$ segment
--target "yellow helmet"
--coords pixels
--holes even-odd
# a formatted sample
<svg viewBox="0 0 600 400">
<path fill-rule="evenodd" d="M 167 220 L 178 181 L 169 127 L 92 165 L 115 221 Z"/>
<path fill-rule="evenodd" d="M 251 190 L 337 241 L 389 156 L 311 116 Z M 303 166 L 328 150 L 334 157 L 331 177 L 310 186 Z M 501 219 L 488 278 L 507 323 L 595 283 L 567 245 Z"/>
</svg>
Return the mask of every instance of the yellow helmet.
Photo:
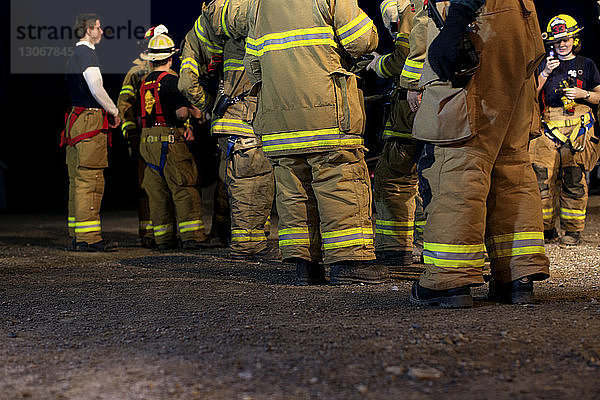
<svg viewBox="0 0 600 400">
<path fill-rule="evenodd" d="M 140 56 L 143 60 L 156 61 L 164 60 L 172 56 L 179 50 L 175 48 L 175 44 L 172 38 L 166 34 L 162 33 L 156 35 L 151 38 L 148 44 L 148 49 L 143 53 Z"/>
<path fill-rule="evenodd" d="M 571 16 L 564 14 L 559 14 L 551 19 L 548 24 L 546 31 L 542 34 L 542 38 L 548 42 L 552 42 L 567 38 L 574 37 L 578 35 L 583 29 L 583 27 L 579 27 L 577 21 Z"/>
</svg>

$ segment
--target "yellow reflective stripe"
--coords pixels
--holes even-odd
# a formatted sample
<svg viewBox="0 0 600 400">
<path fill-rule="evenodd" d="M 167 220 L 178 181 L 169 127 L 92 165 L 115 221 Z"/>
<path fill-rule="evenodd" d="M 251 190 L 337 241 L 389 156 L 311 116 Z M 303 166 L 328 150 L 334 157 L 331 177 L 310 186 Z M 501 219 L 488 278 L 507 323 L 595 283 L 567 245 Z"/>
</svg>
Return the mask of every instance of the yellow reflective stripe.
<svg viewBox="0 0 600 400">
<path fill-rule="evenodd" d="M 256 56 L 263 56 L 266 52 L 293 48 L 320 45 L 327 45 L 338 48 L 334 39 L 333 28 L 329 27 L 320 27 L 300 29 L 277 33 L 268 34 L 256 39 L 247 36 L 246 45 L 246 53 Z M 320 37 L 314 38 L 308 38 L 315 35 Z"/>
<path fill-rule="evenodd" d="M 279 235 L 292 234 L 304 233 L 308 234 L 310 232 L 309 231 L 308 227 L 305 227 L 301 228 L 287 228 L 279 230 Z"/>
<path fill-rule="evenodd" d="M 252 230 L 236 229 L 231 231 L 231 241 L 236 242 L 258 242 L 267 240 L 264 230 Z"/>
<path fill-rule="evenodd" d="M 76 221 L 75 217 L 68 217 L 68 226 L 69 228 L 74 227 L 75 227 L 75 219 Z"/>
<path fill-rule="evenodd" d="M 429 250 L 442 252 L 455 253 L 476 253 L 485 251 L 485 247 L 484 244 L 470 245 L 454 245 L 450 244 L 430 243 L 425 242 L 424 245 L 424 249 Z"/>
<path fill-rule="evenodd" d="M 201 17 L 197 19 L 195 26 L 195 33 L 199 40 L 203 42 L 212 53 L 221 54 L 224 52 L 222 46 L 211 41 L 205 36 L 205 33 L 201 25 Z"/>
<path fill-rule="evenodd" d="M 119 95 L 130 94 L 128 95 L 135 96 L 135 90 L 133 86 L 129 85 L 123 85 Z"/>
<path fill-rule="evenodd" d="M 404 236 L 406 237 L 413 236 L 413 232 L 414 224 L 412 221 L 404 221 L 382 220 L 377 219 L 375 226 L 375 233 L 387 236 Z M 403 229 L 392 229 L 396 227 L 397 228 L 405 228 Z"/>
<path fill-rule="evenodd" d="M 391 56 L 391 54 L 386 54 L 388 55 L 381 56 L 376 65 L 377 72 L 380 76 L 387 77 L 391 77 L 392 75 L 389 71 L 385 66 L 385 60 Z"/>
<path fill-rule="evenodd" d="M 584 220 L 586 216 L 586 210 L 569 209 L 565 208 L 560 208 L 560 215 L 561 219 L 567 219 Z"/>
<path fill-rule="evenodd" d="M 559 120 L 545 121 L 550 126 L 560 128 L 573 126 L 577 126 L 581 125 L 582 121 L 581 117 L 572 118 L 563 120 Z M 584 114 L 583 119 L 583 124 L 589 123 L 593 116 L 590 111 L 589 113 Z"/>
<path fill-rule="evenodd" d="M 238 133 L 253 134 L 254 132 L 252 126 L 246 122 L 240 119 L 221 118 L 214 121 L 211 127 L 211 134 L 227 134 Z"/>
<path fill-rule="evenodd" d="M 360 228 L 352 228 L 338 231 L 328 232 L 323 232 L 321 236 L 322 238 L 322 245 L 324 249 L 333 249 L 358 245 L 369 245 L 373 243 L 373 230 L 371 229 L 359 227 Z"/>
<path fill-rule="evenodd" d="M 493 252 L 493 257 L 508 257 L 526 255 L 541 254 L 545 254 L 545 250 L 544 246 L 525 246 L 527 247 L 522 247 L 503 249 L 495 249 Z"/>
<path fill-rule="evenodd" d="M 226 0 L 226 1 L 222 9 L 221 18 L 221 26 L 224 32 L 227 36 L 231 38 L 231 36 L 227 28 L 226 23 L 226 13 L 229 3 L 230 0 Z"/>
<path fill-rule="evenodd" d="M 399 132 L 389 129 L 385 128 L 383 132 L 383 138 L 386 139 L 391 137 L 400 138 L 412 138 L 412 137 L 411 133 L 407 133 Z"/>
<path fill-rule="evenodd" d="M 186 69 L 187 69 L 191 70 L 194 74 L 199 75 L 198 64 L 196 60 L 192 58 L 186 58 L 182 61 L 180 70 L 182 71 Z"/>
<path fill-rule="evenodd" d="M 454 268 L 461 268 L 472 267 L 476 268 L 483 267 L 485 263 L 485 259 L 484 258 L 473 260 L 451 260 L 434 258 L 430 256 L 424 256 L 424 264 L 432 264 L 439 267 Z"/>
<path fill-rule="evenodd" d="M 407 33 L 398 33 L 396 37 L 396 43 L 397 43 L 401 46 L 409 49 L 410 48 L 409 39 L 409 34 Z"/>
<path fill-rule="evenodd" d="M 515 233 L 511 233 L 502 235 L 494 236 L 487 240 L 493 244 L 496 244 L 510 242 L 517 240 L 544 240 L 543 232 L 517 232 Z"/>
<path fill-rule="evenodd" d="M 373 28 L 373 21 L 362 11 L 361 14 L 347 24 L 343 26 L 337 30 L 340 41 L 343 46 L 345 46 L 355 40 L 366 32 Z M 362 27 L 359 26 L 364 23 Z"/>
<path fill-rule="evenodd" d="M 413 236 L 413 230 L 401 231 L 397 231 L 378 228 L 376 228 L 374 233 L 381 234 L 387 236 L 407 236 L 405 237 Z"/>
<path fill-rule="evenodd" d="M 154 226 L 154 236 L 161 236 L 166 234 L 171 231 L 172 231 L 172 226 L 169 224 L 165 225 L 160 225 Z"/>
<path fill-rule="evenodd" d="M 410 221 L 403 221 L 383 220 L 379 220 L 379 219 L 375 221 L 377 225 L 393 226 L 406 227 L 410 227 L 414 226 L 414 222 Z"/>
<path fill-rule="evenodd" d="M 142 230 L 152 231 L 154 228 L 151 220 L 146 220 L 148 221 L 140 221 L 139 224 L 139 228 Z"/>
<path fill-rule="evenodd" d="M 182 233 L 190 232 L 194 231 L 203 230 L 204 228 L 203 221 L 201 220 L 195 220 L 191 221 L 186 221 L 179 223 L 178 224 L 179 232 Z"/>
<path fill-rule="evenodd" d="M 230 71 L 243 71 L 244 69 L 243 60 L 235 59 L 226 59 L 224 63 L 224 70 L 225 72 Z"/>
<path fill-rule="evenodd" d="M 397 7 L 397 1 L 395 0 L 386 0 L 382 2 L 380 6 L 380 10 L 382 15 L 383 16 L 389 7 Z"/>
<path fill-rule="evenodd" d="M 93 221 L 75 222 L 73 226 L 74 226 L 75 230 L 75 233 L 81 233 L 96 232 L 101 231 L 101 223 L 98 219 Z"/>
<path fill-rule="evenodd" d="M 266 134 L 262 136 L 263 148 L 263 152 L 269 152 L 281 150 L 287 150 L 302 149 L 314 147 L 339 146 L 362 145 L 364 140 L 360 137 L 353 137 L 342 132 L 337 128 L 324 129 L 311 131 L 300 131 L 276 134 Z"/>
<path fill-rule="evenodd" d="M 125 133 L 127 129 L 134 128 L 134 129 L 138 126 L 132 121 L 126 121 L 122 123 L 122 127 L 121 128 L 123 133 Z"/>
<path fill-rule="evenodd" d="M 401 75 L 402 76 L 409 79 L 419 80 L 421 76 L 423 68 L 424 62 L 415 61 L 408 58 L 405 62 Z"/>
<path fill-rule="evenodd" d="M 278 233 L 279 235 L 279 246 L 305 245 L 310 245 L 309 232 L 308 227 L 298 227 L 296 228 L 290 228 L 280 229 Z"/>
</svg>

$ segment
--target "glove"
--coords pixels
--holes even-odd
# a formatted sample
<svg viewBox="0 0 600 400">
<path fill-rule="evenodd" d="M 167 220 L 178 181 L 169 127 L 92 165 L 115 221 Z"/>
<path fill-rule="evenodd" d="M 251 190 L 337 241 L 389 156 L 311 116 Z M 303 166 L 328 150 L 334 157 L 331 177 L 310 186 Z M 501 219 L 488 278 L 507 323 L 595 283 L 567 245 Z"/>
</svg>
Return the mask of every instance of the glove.
<svg viewBox="0 0 600 400">
<path fill-rule="evenodd" d="M 445 24 L 443 28 L 431 44 L 428 50 L 428 59 L 432 68 L 442 81 L 453 80 L 456 69 L 456 63 L 458 55 L 458 47 L 467 29 L 467 27 L 475 18 L 475 12 L 469 8 L 460 4 L 452 4 L 449 9 Z"/>
</svg>

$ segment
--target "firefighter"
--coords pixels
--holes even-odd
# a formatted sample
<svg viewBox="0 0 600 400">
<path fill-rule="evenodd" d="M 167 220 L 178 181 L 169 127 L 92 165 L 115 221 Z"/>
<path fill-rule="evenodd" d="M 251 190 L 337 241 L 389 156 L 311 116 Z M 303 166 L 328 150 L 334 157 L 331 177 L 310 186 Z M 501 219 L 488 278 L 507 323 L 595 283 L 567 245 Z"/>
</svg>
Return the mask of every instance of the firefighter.
<svg viewBox="0 0 600 400">
<path fill-rule="evenodd" d="M 198 75 L 199 71 L 218 70 L 222 77 L 222 84 L 216 100 L 212 118 L 211 133 L 217 137 L 222 156 L 220 174 L 226 183 L 231 211 L 231 256 L 235 258 L 246 258 L 250 256 L 271 259 L 279 259 L 278 251 L 268 248 L 267 243 L 268 223 L 274 199 L 274 181 L 272 167 L 263 152 L 260 140 L 256 136 L 250 124 L 252 111 L 256 108 L 256 97 L 250 95 L 250 85 L 244 69 L 243 60 L 245 49 L 246 16 L 248 4 L 247 0 L 215 0 L 204 6 L 202 13 L 195 24 L 194 33 L 189 33 L 187 41 L 190 51 L 185 52 L 184 65 L 188 67 L 180 80 L 180 88 L 193 101 L 198 101 L 198 106 L 202 105 Z"/>
<path fill-rule="evenodd" d="M 376 55 L 368 68 L 373 70 L 382 78 L 394 78 L 395 89 L 392 95 L 392 108 L 383 132 L 384 148 L 375 170 L 374 185 L 374 198 L 377 215 L 375 231 L 375 251 L 378 261 L 389 262 L 392 274 L 395 265 L 404 266 L 412 264 L 415 227 L 416 198 L 418 186 L 416 163 L 422 146 L 412 139 L 411 133 L 415 112 L 418 108 L 421 90 L 418 85 L 425 55 L 426 45 L 425 29 L 420 26 L 414 29 L 413 19 L 426 26 L 427 18 L 417 14 L 414 5 L 408 0 L 384 0 L 380 7 L 384 24 L 395 39 L 394 51 L 390 54 L 383 56 Z M 413 103 L 408 102 L 409 97 Z"/>
<path fill-rule="evenodd" d="M 121 126 L 123 137 L 129 142 L 132 158 L 137 167 L 136 176 L 138 185 L 137 189 L 138 205 L 139 234 L 143 248 L 152 248 L 156 247 L 149 207 L 147 193 L 143 190 L 142 185 L 146 164 L 139 154 L 141 127 L 139 126 L 140 110 L 140 99 L 138 98 L 139 90 L 144 78 L 151 70 L 150 62 L 137 57 L 133 62 L 133 65 L 125 76 L 117 102 L 117 106 L 119 110 L 121 119 L 123 121 Z M 144 42 L 146 47 L 149 40 L 157 34 L 168 33 L 168 29 L 163 25 L 159 25 L 149 29 L 145 35 Z"/>
<path fill-rule="evenodd" d="M 598 104 L 600 97 L 600 74 L 593 61 L 577 54 L 581 50 L 580 33 L 583 28 L 578 26 L 576 20 L 563 13 L 551 19 L 543 36 L 552 52 L 540 66 L 538 90 L 544 102 L 543 121 L 544 134 L 531 142 L 530 152 L 542 199 L 544 226 L 544 236 L 547 241 L 557 240 L 556 220 L 560 218 L 560 224 L 565 233 L 559 240 L 563 245 L 575 245 L 580 243 L 580 235 L 584 228 L 588 195 L 588 186 L 584 173 L 593 169 L 600 155 L 600 137 L 594 130 L 595 117 L 591 105 Z M 558 210 L 554 209 L 558 203 Z"/>
<path fill-rule="evenodd" d="M 66 161 L 69 178 L 68 226 L 72 241 L 67 250 L 96 252 L 114 251 L 116 245 L 103 239 L 101 231 L 100 211 L 104 190 L 104 169 L 108 167 L 107 148 L 109 141 L 109 128 L 118 127 L 120 120 L 117 108 L 104 89 L 98 59 L 94 47 L 100 43 L 103 33 L 98 15 L 94 14 L 81 14 L 76 17 L 75 32 L 79 39 L 72 55 L 67 62 L 66 84 L 72 105 L 70 112 L 66 115 L 66 126 L 61 138 L 61 146 L 66 145 Z"/>
<path fill-rule="evenodd" d="M 244 63 L 251 82 L 259 92 L 257 109 L 253 123 L 254 130 L 261 136 L 264 151 L 274 165 L 277 210 L 279 217 L 279 244 L 284 260 L 296 263 L 298 282 L 321 282 L 324 275 L 324 263 L 330 265 L 330 284 L 339 284 L 356 282 L 381 283 L 389 276 L 387 267 L 369 263 L 374 257 L 370 180 L 364 157 L 363 134 L 365 121 L 362 94 L 357 87 L 357 77 L 349 71 L 347 54 L 355 58 L 373 51 L 378 43 L 377 31 L 369 17 L 358 7 L 356 0 L 336 1 L 316 0 L 310 8 L 301 0 L 288 0 L 284 8 L 278 0 L 250 0 L 249 27 Z"/>
<path fill-rule="evenodd" d="M 419 166 L 426 186 L 424 202 L 428 216 L 424 234 L 424 255 L 426 269 L 411 290 L 411 302 L 421 305 L 438 305 L 442 307 L 470 307 L 474 303 L 469 288 L 483 284 L 484 253 L 486 248 L 489 254 L 492 274 L 488 299 L 509 303 L 531 302 L 533 298 L 533 281 L 548 278 L 549 262 L 545 254 L 540 196 L 527 150 L 530 132 L 534 131 L 539 111 L 535 98 L 536 83 L 534 73 L 544 53 L 533 0 L 454 0 L 450 5 L 439 3 L 436 9 L 447 18 L 441 32 L 430 22 L 428 55 L 421 78 L 421 83 L 426 83 L 422 101 L 414 121 L 413 136 L 428 142 L 419 161 Z"/>
<path fill-rule="evenodd" d="M 185 130 L 184 123 L 191 113 L 195 118 L 202 118 L 202 112 L 192 106 L 177 89 L 177 75 L 171 69 L 173 57 L 178 52 L 171 37 L 163 33 L 150 38 L 147 51 L 141 55 L 141 59 L 150 61 L 153 70 L 145 78 L 140 89 L 142 131 L 140 149 L 140 153 L 146 163 L 142 185 L 148 196 L 155 240 L 160 251 L 177 248 L 176 233 L 178 233 L 183 250 L 197 249 L 205 245 L 206 239 L 202 217 L 202 206 L 199 193 L 195 187 L 198 177 L 198 172 L 194 161 L 186 142 L 189 131 Z M 171 203 L 174 207 L 175 215 L 173 215 Z"/>
</svg>

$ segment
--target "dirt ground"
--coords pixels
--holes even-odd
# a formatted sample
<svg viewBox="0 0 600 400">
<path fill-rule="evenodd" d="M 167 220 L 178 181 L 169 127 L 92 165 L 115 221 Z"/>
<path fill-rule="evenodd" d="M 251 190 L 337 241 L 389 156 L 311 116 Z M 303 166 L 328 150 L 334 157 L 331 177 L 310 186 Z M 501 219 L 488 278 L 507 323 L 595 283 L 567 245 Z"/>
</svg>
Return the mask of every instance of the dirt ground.
<svg viewBox="0 0 600 400">
<path fill-rule="evenodd" d="M 77 254 L 65 252 L 64 215 L 0 216 L 0 399 L 394 399 L 600 399 L 600 196 L 591 197 L 583 245 L 573 248 L 546 246 L 551 262 L 552 279 L 536 285 L 537 305 L 501 305 L 483 302 L 487 287 L 476 288 L 476 307 L 466 310 L 446 310 L 415 307 L 407 301 L 411 281 L 393 280 L 380 286 L 293 287 L 294 273 L 290 265 L 279 263 L 253 263 L 229 260 L 225 249 L 163 254 L 137 247 L 134 212 L 110 213 L 104 216 L 105 236 L 120 243 L 120 251 L 108 254 Z"/>
</svg>

